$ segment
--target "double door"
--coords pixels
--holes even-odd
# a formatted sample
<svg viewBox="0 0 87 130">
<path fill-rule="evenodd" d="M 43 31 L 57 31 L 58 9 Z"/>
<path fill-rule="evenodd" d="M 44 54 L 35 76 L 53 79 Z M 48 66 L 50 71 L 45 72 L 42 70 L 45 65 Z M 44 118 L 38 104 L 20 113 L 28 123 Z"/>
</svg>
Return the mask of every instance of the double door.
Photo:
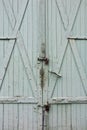
<svg viewBox="0 0 87 130">
<path fill-rule="evenodd" d="M 50 130 L 87 130 L 87 69 L 86 65 L 87 61 L 87 47 L 86 43 L 87 37 L 86 14 L 87 16 L 87 4 L 86 0 L 73 0 L 75 1 L 67 0 L 27 0 L 23 1 L 19 0 L 0 0 L 0 18 L 1 16 L 0 25 L 0 75 L 0 125 L 0 130 Z"/>
</svg>

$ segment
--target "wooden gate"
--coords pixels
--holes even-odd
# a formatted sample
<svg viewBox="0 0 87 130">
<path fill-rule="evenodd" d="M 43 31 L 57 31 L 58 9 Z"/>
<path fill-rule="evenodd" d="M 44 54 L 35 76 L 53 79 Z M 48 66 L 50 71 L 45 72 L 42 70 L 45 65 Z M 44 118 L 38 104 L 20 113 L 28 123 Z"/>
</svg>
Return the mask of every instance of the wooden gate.
<svg viewBox="0 0 87 130">
<path fill-rule="evenodd" d="M 28 0 L 0 0 L 0 18 L 1 16 L 0 25 L 0 130 L 63 130 L 87 130 L 87 66 L 86 68 L 87 61 L 87 47 L 86 43 L 87 37 L 87 27 L 86 23 L 87 11 L 87 1 L 85 0 Z"/>
</svg>

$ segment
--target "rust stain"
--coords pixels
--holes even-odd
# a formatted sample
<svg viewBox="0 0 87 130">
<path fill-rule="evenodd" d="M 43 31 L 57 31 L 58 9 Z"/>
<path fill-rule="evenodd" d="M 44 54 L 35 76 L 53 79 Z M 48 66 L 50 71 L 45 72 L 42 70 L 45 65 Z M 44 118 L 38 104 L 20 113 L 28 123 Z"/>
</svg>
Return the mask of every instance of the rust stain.
<svg viewBox="0 0 87 130">
<path fill-rule="evenodd" d="M 44 86 L 44 72 L 43 65 L 40 70 L 40 74 L 41 82 L 41 88 L 45 87 Z"/>
</svg>

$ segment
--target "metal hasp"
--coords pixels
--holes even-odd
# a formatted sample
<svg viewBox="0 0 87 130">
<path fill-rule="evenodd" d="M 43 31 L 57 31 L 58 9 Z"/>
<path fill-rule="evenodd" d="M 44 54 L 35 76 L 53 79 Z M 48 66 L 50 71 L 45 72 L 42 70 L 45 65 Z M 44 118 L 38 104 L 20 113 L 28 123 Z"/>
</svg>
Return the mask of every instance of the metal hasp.
<svg viewBox="0 0 87 130">
<path fill-rule="evenodd" d="M 50 108 L 50 104 L 47 102 L 46 106 L 45 104 L 44 107 L 46 112 L 49 112 Z"/>
<path fill-rule="evenodd" d="M 46 62 L 45 63 L 47 66 L 49 63 L 49 59 L 44 57 L 42 58 L 38 58 L 38 61 Z"/>
</svg>

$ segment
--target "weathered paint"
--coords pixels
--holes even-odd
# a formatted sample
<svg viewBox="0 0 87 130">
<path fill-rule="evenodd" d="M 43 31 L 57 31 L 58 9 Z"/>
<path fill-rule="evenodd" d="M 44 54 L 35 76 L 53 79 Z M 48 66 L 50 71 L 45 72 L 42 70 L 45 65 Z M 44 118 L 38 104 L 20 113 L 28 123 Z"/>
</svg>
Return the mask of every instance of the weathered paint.
<svg viewBox="0 0 87 130">
<path fill-rule="evenodd" d="M 0 101 L 1 99 L 0 108 L 0 115 L 1 113 L 0 120 L 0 130 L 22 130 L 26 129 L 26 130 L 30 129 L 32 130 L 37 129 L 37 117 L 38 119 L 37 113 L 38 115 L 37 106 L 37 94 L 36 83 L 36 79 L 37 57 L 37 42 L 38 36 L 37 32 L 38 26 L 37 28 L 38 12 L 38 2 L 36 1 L 22 0 L 24 1 L 18 0 L 9 0 L 11 1 L 0 0 L 0 15 L 2 20 L 0 22 L 0 52 L 1 50 L 0 57 Z M 36 21 L 36 25 L 35 26 L 34 21 Z"/>
<path fill-rule="evenodd" d="M 87 12 L 87 1 L 85 0 L 28 0 L 0 0 L 0 18 L 1 16 L 0 25 L 0 130 L 83 130 L 87 130 L 87 68 L 86 66 L 87 62 L 87 47 L 86 43 L 87 37 L 87 26 L 86 22 Z"/>
<path fill-rule="evenodd" d="M 79 130 L 83 129 L 86 130 L 87 128 L 87 123 L 86 125 L 87 117 L 87 110 L 86 112 L 87 106 L 86 100 L 87 98 L 87 66 L 86 68 L 87 60 L 87 47 L 86 43 L 87 29 L 86 23 L 87 7 L 87 1 L 85 0 L 77 0 L 73 1 L 69 0 L 48 0 L 48 35 L 49 55 L 49 59 L 51 59 L 50 65 L 51 64 L 50 70 L 54 73 L 50 73 L 49 78 L 50 79 L 49 86 L 48 95 L 49 101 L 51 105 L 49 113 L 49 129 L 52 130 Z M 62 75 L 58 78 L 58 74 Z"/>
</svg>

